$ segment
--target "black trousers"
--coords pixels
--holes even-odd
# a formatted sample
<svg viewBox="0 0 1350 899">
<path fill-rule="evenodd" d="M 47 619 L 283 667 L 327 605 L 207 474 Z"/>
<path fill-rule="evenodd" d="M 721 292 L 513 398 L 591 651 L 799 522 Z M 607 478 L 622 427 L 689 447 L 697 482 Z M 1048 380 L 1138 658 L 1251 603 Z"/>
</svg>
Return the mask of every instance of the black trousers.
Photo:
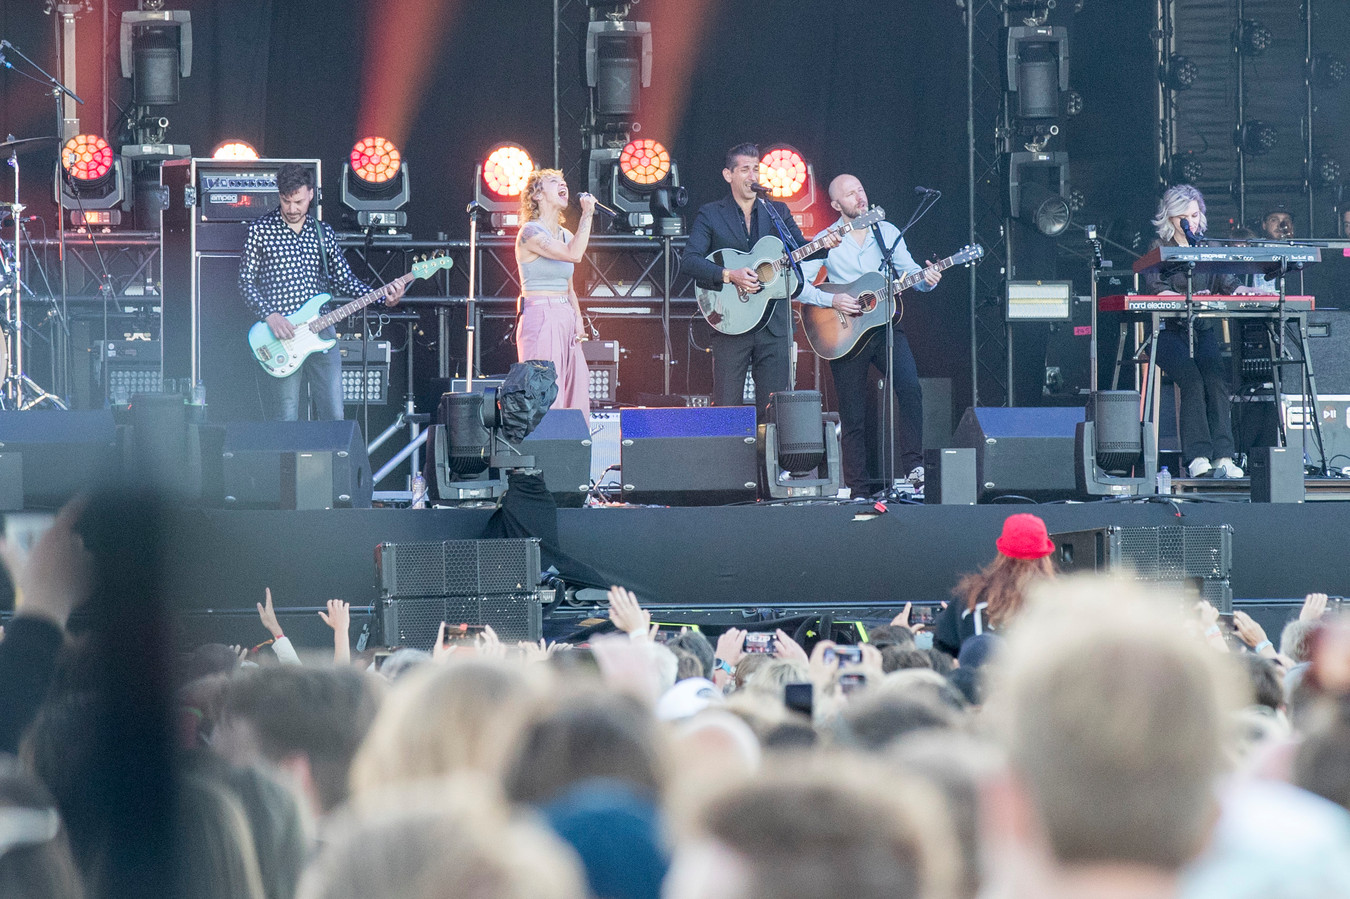
<svg viewBox="0 0 1350 899">
<path fill-rule="evenodd" d="M 753 331 L 739 335 L 730 335 L 714 332 L 711 339 L 713 354 L 713 386 L 712 403 L 717 406 L 744 405 L 744 383 L 747 370 L 751 371 L 754 382 L 758 421 L 764 421 L 766 407 L 771 393 L 790 389 L 790 345 L 788 337 L 774 335 L 762 325 Z"/>
<path fill-rule="evenodd" d="M 868 462 L 869 448 L 877 444 L 877 430 L 868 427 L 868 405 L 875 404 L 879 392 L 873 388 L 869 369 L 874 368 L 882 378 L 886 368 L 886 347 L 885 330 L 881 327 L 872 329 L 858 347 L 846 356 L 830 362 L 838 403 L 841 425 L 841 448 L 843 475 L 846 484 L 856 496 L 873 493 L 881 480 L 881 471 L 869 472 Z M 898 459 L 896 474 L 901 477 L 923 464 L 922 397 L 916 364 L 903 328 L 895 324 L 893 351 L 893 389 L 897 401 Z"/>
<path fill-rule="evenodd" d="M 1225 379 L 1220 343 L 1215 328 L 1197 328 L 1195 338 L 1195 357 L 1191 358 L 1185 328 L 1164 327 L 1159 335 L 1156 353 L 1157 364 L 1180 388 L 1180 436 L 1184 460 L 1187 464 L 1198 457 L 1216 459 L 1231 456 L 1234 451 L 1232 428 L 1230 391 Z"/>
</svg>

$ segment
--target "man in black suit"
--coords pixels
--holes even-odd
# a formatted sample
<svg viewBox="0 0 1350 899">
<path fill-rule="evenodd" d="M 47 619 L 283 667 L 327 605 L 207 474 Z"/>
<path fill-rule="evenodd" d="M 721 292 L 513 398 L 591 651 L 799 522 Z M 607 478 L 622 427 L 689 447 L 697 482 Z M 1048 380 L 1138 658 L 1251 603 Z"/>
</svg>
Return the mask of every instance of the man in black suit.
<svg viewBox="0 0 1350 899">
<path fill-rule="evenodd" d="M 729 283 L 751 293 L 761 289 L 759 280 L 753 268 L 727 269 L 705 257 L 716 250 L 735 249 L 747 253 L 760 238 L 769 235 L 784 237 L 787 251 L 807 243 L 784 203 L 760 198 L 758 180 L 760 156 L 757 146 L 747 143 L 729 149 L 722 175 L 732 188 L 729 196 L 701 207 L 691 227 L 681 265 L 701 287 L 712 288 Z M 792 330 L 789 298 L 777 296 L 769 302 L 763 321 L 750 331 L 736 336 L 713 332 L 713 405 L 743 405 L 743 388 L 747 370 L 752 368 L 758 412 L 762 420 L 770 393 L 790 389 L 790 341 Z M 771 203 L 787 234 L 782 235 L 768 210 Z M 821 256 L 839 242 L 836 235 L 816 256 Z"/>
</svg>

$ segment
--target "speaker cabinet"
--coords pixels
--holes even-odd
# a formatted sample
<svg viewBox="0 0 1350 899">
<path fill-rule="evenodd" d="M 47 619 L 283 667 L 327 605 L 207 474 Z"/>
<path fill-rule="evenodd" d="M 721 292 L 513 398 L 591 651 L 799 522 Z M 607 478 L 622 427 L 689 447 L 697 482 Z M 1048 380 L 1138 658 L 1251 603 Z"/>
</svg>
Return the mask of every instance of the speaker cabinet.
<svg viewBox="0 0 1350 899">
<path fill-rule="evenodd" d="M 623 409 L 620 420 L 623 497 L 628 502 L 679 506 L 718 505 L 756 499 L 758 442 L 755 408 L 751 406 L 730 407 Z"/>
<path fill-rule="evenodd" d="M 1084 419 L 1083 409 L 1056 407 L 976 407 L 967 409 L 953 435 L 953 446 L 976 450 L 977 492 L 981 501 L 1004 495 L 1021 495 L 1038 501 L 1077 495 L 1075 472 L 1075 429 Z"/>
<path fill-rule="evenodd" d="M 55 509 L 75 494 L 107 483 L 118 475 L 117 435 L 112 414 L 110 410 L 64 411 L 0 411 L 0 454 L 21 457 L 22 506 L 29 509 Z M 4 470 L 14 471 L 12 463 Z"/>
<path fill-rule="evenodd" d="M 1232 612 L 1231 568 L 1232 564 L 1232 528 L 1227 525 L 1214 526 L 1115 526 L 1049 534 L 1055 545 L 1054 560 L 1061 571 L 1128 571 L 1136 580 L 1169 585 L 1183 591 L 1193 591 L 1224 613 Z"/>
<path fill-rule="evenodd" d="M 441 621 L 451 624 L 490 625 L 502 641 L 538 640 L 542 634 L 542 599 L 537 587 L 541 574 L 540 541 L 536 538 L 519 539 L 462 540 L 433 543 L 382 543 L 377 547 L 376 562 L 380 593 L 380 622 L 384 644 L 431 649 Z"/>
<path fill-rule="evenodd" d="M 226 426 L 222 454 L 223 505 L 228 508 L 315 509 L 326 508 L 370 508 L 372 496 L 371 470 L 364 440 L 356 421 L 333 422 L 237 422 Z"/>
<path fill-rule="evenodd" d="M 976 450 L 969 448 L 925 449 L 924 504 L 977 504 L 976 462 Z"/>
<path fill-rule="evenodd" d="M 1304 471 L 1302 449 L 1297 447 L 1257 447 L 1248 456 L 1248 471 L 1251 481 L 1251 501 L 1257 503 L 1304 503 Z"/>
</svg>

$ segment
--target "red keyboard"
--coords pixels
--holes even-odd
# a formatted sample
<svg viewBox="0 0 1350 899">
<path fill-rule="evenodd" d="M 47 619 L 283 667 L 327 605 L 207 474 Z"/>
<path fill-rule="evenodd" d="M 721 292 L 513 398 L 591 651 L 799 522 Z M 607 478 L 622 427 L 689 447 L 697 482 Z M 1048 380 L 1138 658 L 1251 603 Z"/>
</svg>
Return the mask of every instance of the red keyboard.
<svg viewBox="0 0 1350 899">
<path fill-rule="evenodd" d="M 1149 312 L 1186 311 L 1185 297 L 1180 295 L 1153 295 L 1131 294 L 1099 297 L 1098 306 L 1099 312 Z M 1215 295 L 1205 294 L 1193 298 L 1193 305 L 1197 311 L 1212 312 L 1268 312 L 1273 314 L 1277 308 L 1279 297 L 1275 295 Z M 1308 312 L 1315 308 L 1314 296 L 1298 295 L 1286 295 L 1285 307 L 1288 312 Z"/>
</svg>

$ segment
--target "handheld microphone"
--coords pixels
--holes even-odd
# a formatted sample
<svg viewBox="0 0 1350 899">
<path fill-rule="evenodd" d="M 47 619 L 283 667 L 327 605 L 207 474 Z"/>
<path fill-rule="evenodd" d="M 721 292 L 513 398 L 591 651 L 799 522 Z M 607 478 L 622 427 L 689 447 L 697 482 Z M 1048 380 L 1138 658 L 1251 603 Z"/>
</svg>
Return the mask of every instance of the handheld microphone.
<svg viewBox="0 0 1350 899">
<path fill-rule="evenodd" d="M 592 197 L 595 201 L 595 209 L 605 214 L 610 217 L 616 217 L 620 214 L 615 210 L 602 203 L 587 192 L 583 192 L 577 196 L 579 200 L 582 197 Z"/>
<path fill-rule="evenodd" d="M 915 193 L 921 195 L 940 195 L 942 191 L 921 186 L 916 186 L 914 189 Z"/>
<path fill-rule="evenodd" d="M 485 206 L 476 201 L 471 201 L 466 207 L 466 212 L 470 215 L 476 215 L 486 212 Z"/>
<path fill-rule="evenodd" d="M 762 184 L 755 182 L 750 185 L 750 187 L 753 192 L 762 196 L 768 196 L 772 194 L 772 189 Z"/>
<path fill-rule="evenodd" d="M 1181 228 L 1187 239 L 1190 244 L 1195 245 L 1202 239 L 1202 235 L 1192 232 L 1189 222 L 1186 218 L 1182 218 L 1180 222 Z"/>
</svg>

